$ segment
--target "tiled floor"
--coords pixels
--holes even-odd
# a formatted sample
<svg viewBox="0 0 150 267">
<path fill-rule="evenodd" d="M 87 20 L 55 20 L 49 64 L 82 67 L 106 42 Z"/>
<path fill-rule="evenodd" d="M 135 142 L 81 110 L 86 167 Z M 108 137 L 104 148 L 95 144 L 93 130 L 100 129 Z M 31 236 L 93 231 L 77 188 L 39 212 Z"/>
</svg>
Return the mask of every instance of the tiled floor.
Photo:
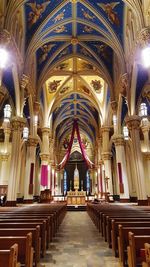
<svg viewBox="0 0 150 267">
<path fill-rule="evenodd" d="M 119 267 L 118 259 L 113 256 L 111 251 L 103 240 L 86 212 L 68 212 L 61 226 L 57 235 L 49 246 L 49 250 L 48 250 L 45 258 L 40 262 L 46 267 L 91 267 Z"/>
</svg>

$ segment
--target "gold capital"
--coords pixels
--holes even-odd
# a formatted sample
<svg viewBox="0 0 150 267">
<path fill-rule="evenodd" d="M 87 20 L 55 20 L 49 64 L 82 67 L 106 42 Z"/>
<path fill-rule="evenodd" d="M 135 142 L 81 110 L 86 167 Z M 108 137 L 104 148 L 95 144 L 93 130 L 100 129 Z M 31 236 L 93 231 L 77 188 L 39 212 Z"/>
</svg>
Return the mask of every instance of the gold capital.
<svg viewBox="0 0 150 267">
<path fill-rule="evenodd" d="M 135 129 L 139 129 L 141 121 L 141 118 L 137 115 L 133 115 L 128 117 L 127 116 L 126 121 L 127 125 L 129 129 L 130 130 Z"/>
</svg>

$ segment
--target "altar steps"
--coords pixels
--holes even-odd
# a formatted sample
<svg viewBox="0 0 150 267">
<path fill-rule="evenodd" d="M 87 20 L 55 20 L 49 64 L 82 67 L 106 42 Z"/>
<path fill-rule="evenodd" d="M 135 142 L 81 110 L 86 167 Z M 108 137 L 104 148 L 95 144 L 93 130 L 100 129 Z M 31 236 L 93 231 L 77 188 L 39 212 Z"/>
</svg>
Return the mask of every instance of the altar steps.
<svg viewBox="0 0 150 267">
<path fill-rule="evenodd" d="M 67 205 L 67 211 L 86 211 L 86 205 Z"/>
</svg>

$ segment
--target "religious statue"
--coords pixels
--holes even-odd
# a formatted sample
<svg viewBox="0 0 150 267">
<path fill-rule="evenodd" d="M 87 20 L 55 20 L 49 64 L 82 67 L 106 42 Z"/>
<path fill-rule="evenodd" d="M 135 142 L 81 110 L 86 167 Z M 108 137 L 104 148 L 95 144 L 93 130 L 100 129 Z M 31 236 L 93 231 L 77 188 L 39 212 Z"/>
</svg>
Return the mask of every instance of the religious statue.
<svg viewBox="0 0 150 267">
<path fill-rule="evenodd" d="M 74 187 L 75 191 L 78 191 L 79 187 L 79 172 L 77 168 L 77 164 L 76 163 L 76 167 L 74 171 Z"/>
</svg>

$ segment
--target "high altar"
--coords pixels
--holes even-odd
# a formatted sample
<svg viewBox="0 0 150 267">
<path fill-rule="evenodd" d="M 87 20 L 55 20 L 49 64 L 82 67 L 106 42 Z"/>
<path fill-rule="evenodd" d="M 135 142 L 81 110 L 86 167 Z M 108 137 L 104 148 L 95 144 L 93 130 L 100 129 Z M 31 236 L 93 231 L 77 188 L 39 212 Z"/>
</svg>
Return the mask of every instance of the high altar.
<svg viewBox="0 0 150 267">
<path fill-rule="evenodd" d="M 67 194 L 67 204 L 70 205 L 85 205 L 85 200 L 86 192 L 82 190 L 83 191 L 78 191 L 79 189 L 79 172 L 77 168 L 77 164 L 74 172 L 74 187 L 75 191 L 68 191 Z"/>
</svg>

